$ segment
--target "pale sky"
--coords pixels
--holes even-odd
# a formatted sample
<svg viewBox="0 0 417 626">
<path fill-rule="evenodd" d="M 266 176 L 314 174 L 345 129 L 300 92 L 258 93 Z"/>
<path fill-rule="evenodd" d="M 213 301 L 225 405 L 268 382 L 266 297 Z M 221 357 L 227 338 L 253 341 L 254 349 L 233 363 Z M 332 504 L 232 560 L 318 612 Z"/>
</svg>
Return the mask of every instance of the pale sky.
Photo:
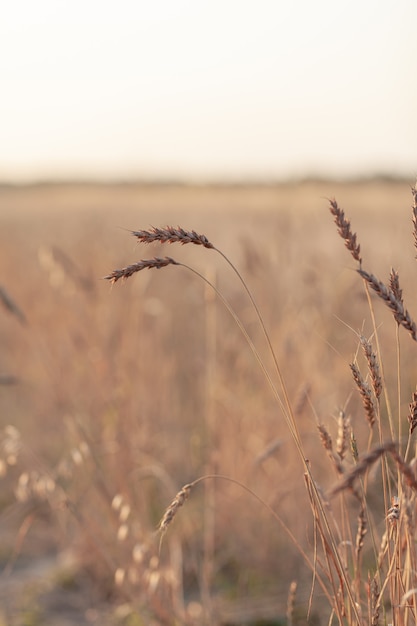
<svg viewBox="0 0 417 626">
<path fill-rule="evenodd" d="M 54 178 L 101 178 L 264 179 L 311 175 L 353 176 L 381 172 L 404 175 L 414 179 L 417 173 L 417 0 L 117 0 L 4 0 L 0 5 L 0 181 Z"/>
</svg>

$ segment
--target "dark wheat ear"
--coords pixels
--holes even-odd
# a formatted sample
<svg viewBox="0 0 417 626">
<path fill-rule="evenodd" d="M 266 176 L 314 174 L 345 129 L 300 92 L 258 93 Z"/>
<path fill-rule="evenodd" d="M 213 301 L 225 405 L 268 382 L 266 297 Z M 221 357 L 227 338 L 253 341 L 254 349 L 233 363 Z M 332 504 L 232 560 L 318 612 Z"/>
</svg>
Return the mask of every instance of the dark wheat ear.
<svg viewBox="0 0 417 626">
<path fill-rule="evenodd" d="M 332 213 L 340 235 L 344 240 L 347 248 L 351 253 L 354 259 L 361 265 L 362 261 L 360 254 L 360 245 L 357 243 L 356 234 L 352 232 L 350 221 L 346 218 L 343 210 L 338 205 L 335 199 L 331 199 L 330 202 L 330 212 Z"/>
<path fill-rule="evenodd" d="M 417 426 L 417 390 L 413 392 L 412 398 L 412 402 L 410 402 L 409 407 L 409 412 L 408 416 L 409 428 L 410 435 L 412 434 Z"/>
<path fill-rule="evenodd" d="M 165 511 L 163 516 L 158 526 L 158 530 L 162 533 L 165 533 L 167 529 L 173 520 L 176 515 L 179 508 L 183 506 L 187 499 L 189 498 L 190 492 L 195 483 L 191 483 L 183 486 L 172 501 L 168 507 Z"/>
<path fill-rule="evenodd" d="M 403 301 L 402 290 L 400 286 L 399 279 L 399 273 L 393 268 L 391 268 L 389 283 L 391 291 L 392 291 L 396 299 L 403 305 Z"/>
<path fill-rule="evenodd" d="M 370 386 L 368 384 L 364 379 L 356 363 L 351 363 L 350 368 L 355 382 L 361 397 L 367 420 L 370 428 L 372 429 L 374 425 L 377 418 L 377 411 Z"/>
<path fill-rule="evenodd" d="M 152 259 L 145 259 L 121 269 L 117 269 L 113 271 L 108 275 L 103 278 L 109 281 L 113 284 L 121 279 L 126 279 L 138 272 L 145 269 L 160 269 L 169 265 L 180 265 L 179 263 L 170 257 L 159 258 L 158 256 Z"/>
<path fill-rule="evenodd" d="M 137 238 L 140 243 L 151 243 L 155 242 L 166 243 L 179 243 L 183 245 L 191 243 L 197 245 L 201 245 L 209 249 L 214 249 L 214 246 L 205 235 L 199 234 L 195 231 L 187 231 L 180 227 L 175 228 L 170 226 L 163 228 L 152 227 L 148 230 L 131 231 L 131 234 Z"/>
<path fill-rule="evenodd" d="M 354 490 L 354 482 L 361 476 L 384 454 L 389 453 L 395 462 L 405 481 L 408 486 L 415 491 L 417 491 L 417 481 L 412 466 L 404 461 L 403 457 L 399 454 L 396 442 L 390 441 L 377 446 L 373 449 L 361 459 L 347 475 L 345 475 L 344 479 L 329 492 L 329 497 L 332 498 L 336 495 L 345 490 Z"/>
<path fill-rule="evenodd" d="M 384 454 L 388 452 L 395 455 L 396 445 L 394 442 L 386 442 L 374 448 L 360 460 L 357 463 L 349 473 L 345 475 L 344 479 L 329 492 L 329 497 L 331 498 L 343 491 L 348 490 L 353 490 L 355 480 L 365 474 L 368 469 Z"/>
<path fill-rule="evenodd" d="M 375 396 L 378 401 L 383 389 L 379 363 L 377 356 L 372 347 L 370 341 L 361 335 L 360 337 L 360 341 L 368 364 L 368 368 L 371 376 L 372 385 Z"/>
<path fill-rule="evenodd" d="M 391 310 L 397 323 L 409 331 L 413 339 L 417 342 L 417 330 L 416 325 L 408 312 L 404 307 L 402 301 L 398 300 L 392 289 L 386 286 L 383 282 L 378 280 L 375 276 L 359 268 L 357 271 L 381 299 L 384 300 L 387 305 Z"/>
</svg>

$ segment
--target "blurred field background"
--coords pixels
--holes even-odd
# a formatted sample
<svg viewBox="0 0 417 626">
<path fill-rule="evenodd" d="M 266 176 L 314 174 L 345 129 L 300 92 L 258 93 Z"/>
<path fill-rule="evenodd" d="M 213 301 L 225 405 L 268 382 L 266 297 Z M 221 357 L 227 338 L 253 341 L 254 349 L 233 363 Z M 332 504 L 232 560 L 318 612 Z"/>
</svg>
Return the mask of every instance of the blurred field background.
<svg viewBox="0 0 417 626">
<path fill-rule="evenodd" d="M 416 311 L 415 261 L 410 186 L 415 184 L 417 82 L 409 80 L 415 69 L 417 4 L 412 0 L 364 3 L 244 1 L 197 3 L 190 0 L 121 3 L 42 0 L 38 2 L 9 3 L 0 20 L 0 73 L 2 77 L 0 176 L 0 626 L 266 626 L 331 623 L 330 606 L 340 601 L 337 582 L 320 588 L 300 552 L 314 559 L 317 537 L 303 473 L 309 467 L 324 494 L 340 478 L 319 437 L 318 424 L 327 429 L 337 446 L 340 410 L 350 417 L 360 454 L 370 445 L 369 428 L 349 366 L 354 360 L 366 372 L 357 334 L 372 338 L 370 309 L 356 263 L 344 248 L 327 207 L 333 196 L 348 215 L 362 247 L 363 267 L 387 283 L 391 266 L 398 270 L 407 310 Z M 376 625 L 379 603 L 366 607 L 376 555 L 370 553 L 371 536 L 383 539 L 391 493 L 382 504 L 378 465 L 367 473 L 366 503 L 373 517 L 355 557 L 352 536 L 358 528 L 358 504 L 343 493 L 331 514 L 342 531 L 332 556 L 343 552 L 338 576 L 356 559 L 348 608 Z M 310 466 L 298 457 L 282 411 L 241 331 L 207 281 L 220 291 L 242 321 L 275 383 L 274 365 L 253 306 L 237 276 L 218 252 L 193 245 L 138 245 L 129 231 L 169 225 L 204 234 L 240 270 L 261 312 L 280 364 Z M 413 350 L 400 328 L 402 387 L 397 407 L 395 322 L 383 303 L 374 302 L 381 356 L 397 423 L 405 424 L 417 372 Z M 147 270 L 113 285 L 103 277 L 138 260 L 167 255 L 190 266 Z M 396 624 L 407 589 L 417 566 L 408 568 L 406 582 L 395 559 L 385 569 L 391 592 L 396 571 L 399 593 L 391 593 L 385 620 Z M 157 526 L 185 484 L 212 473 L 227 478 L 199 481 L 161 539 Z M 387 428 L 385 399 L 379 421 Z M 400 493 L 403 476 L 389 486 Z M 407 525 L 410 549 L 416 545 Z M 315 563 L 316 575 L 327 568 Z M 354 464 L 346 452 L 346 469 Z"/>
<path fill-rule="evenodd" d="M 379 179 L 353 183 L 307 182 L 265 186 L 143 185 L 65 185 L 3 186 L 0 190 L 0 287 L 0 364 L 1 466 L 0 555 L 3 583 L 0 624 L 175 624 L 280 624 L 285 617 L 289 585 L 297 580 L 296 614 L 303 624 L 312 575 L 271 514 L 239 486 L 218 480 L 198 486 L 167 532 L 158 558 L 159 538 L 152 534 L 168 504 L 183 485 L 209 472 L 225 475 L 243 482 L 280 513 L 306 551 L 312 551 L 310 515 L 301 468 L 280 411 L 253 356 L 233 319 L 203 281 L 181 266 L 145 271 L 113 286 L 101 279 L 111 271 L 144 258 L 168 255 L 195 268 L 222 291 L 244 323 L 269 368 L 270 359 L 255 313 L 235 276 L 216 252 L 194 246 L 138 245 L 128 231 L 169 224 L 204 234 L 240 269 L 264 317 L 286 381 L 315 477 L 325 490 L 336 481 L 317 435 L 317 419 L 335 433 L 337 414 L 342 407 L 351 417 L 357 439 L 365 445 L 368 428 L 348 367 L 359 346 L 356 332 L 372 335 L 369 314 L 360 279 L 335 230 L 327 199 L 335 196 L 352 221 L 366 266 L 384 281 L 393 265 L 400 273 L 407 309 L 416 311 L 415 254 L 412 238 L 410 181 Z M 417 364 L 404 346 L 405 410 L 415 384 Z M 392 347 L 395 325 L 377 302 L 382 343 Z M 395 365 L 388 347 L 385 356 L 387 380 L 395 385 Z M 312 623 L 319 623 L 320 597 L 313 606 Z M 67 589 L 67 600 L 53 603 L 60 589 Z M 36 573 L 25 582 L 24 573 L 30 565 Z"/>
</svg>

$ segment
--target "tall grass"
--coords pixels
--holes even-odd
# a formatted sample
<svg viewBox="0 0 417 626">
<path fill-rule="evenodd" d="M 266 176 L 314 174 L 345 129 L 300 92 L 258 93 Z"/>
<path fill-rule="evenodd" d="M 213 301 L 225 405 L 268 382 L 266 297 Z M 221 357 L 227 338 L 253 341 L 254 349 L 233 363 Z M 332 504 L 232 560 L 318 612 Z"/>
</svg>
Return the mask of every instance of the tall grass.
<svg viewBox="0 0 417 626">
<path fill-rule="evenodd" d="M 416 394 L 411 397 L 408 417 L 403 415 L 401 401 L 401 327 L 407 331 L 412 340 L 416 341 L 416 325 L 404 304 L 398 271 L 391 269 L 388 285 L 364 268 L 357 237 L 344 213 L 335 200 L 331 200 L 329 206 L 339 233 L 357 265 L 357 272 L 362 279 L 372 325 L 370 338 L 358 333 L 358 346 L 364 352 L 366 373 L 361 373 L 358 353 L 349 366 L 363 406 L 364 416 L 370 430 L 365 441 L 359 441 L 351 422 L 341 410 L 335 447 L 325 424 L 318 422 L 319 437 L 340 482 L 326 493 L 321 490 L 307 456 L 285 379 L 285 369 L 280 365 L 260 311 L 243 277 L 226 255 L 203 235 L 178 227 L 154 228 L 131 233 L 142 243 L 195 244 L 220 254 L 236 275 L 254 309 L 273 362 L 273 371 L 267 365 L 238 314 L 221 292 L 200 273 L 187 264 L 179 262 L 170 257 L 147 259 L 113 272 L 105 277 L 113 283 L 146 269 L 159 269 L 168 265 L 182 266 L 210 284 L 230 313 L 249 345 L 284 418 L 299 458 L 299 469 L 305 476 L 306 496 L 311 506 L 312 550 L 307 552 L 292 532 L 291 524 L 283 520 L 277 507 L 273 508 L 244 484 L 239 485 L 265 507 L 297 548 L 312 576 L 311 594 L 305 610 L 309 619 L 316 589 L 326 598 L 329 606 L 327 617 L 321 616 L 327 623 L 352 624 L 370 624 L 391 623 L 403 626 L 417 623 L 415 601 L 417 585 L 415 521 L 417 484 L 416 471 L 417 458 L 413 452 L 411 436 L 416 426 Z M 393 363 L 386 363 L 382 356 L 375 303 L 371 296 L 372 291 L 391 311 L 396 330 L 395 344 L 397 377 L 396 401 L 391 399 L 386 384 L 385 369 Z M 213 474 L 199 477 L 192 483 L 184 485 L 166 509 L 159 526 L 160 533 L 165 533 L 197 484 L 205 480 L 237 480 L 230 477 Z M 413 189 L 413 213 L 414 237 L 417 242 L 417 190 Z M 374 495 L 381 495 L 385 514 L 381 520 L 381 510 L 373 507 Z M 234 532 L 239 532 L 239 523 L 237 519 Z"/>
<path fill-rule="evenodd" d="M 190 189 L 154 191 L 162 207 L 146 215 L 145 205 L 156 201 L 150 189 L 127 197 L 130 213 L 106 222 L 102 213 L 67 213 L 38 222 L 29 211 L 24 221 L 9 217 L 0 233 L 3 292 L 0 330 L 1 374 L 19 385 L 1 385 L 0 462 L 1 475 L 0 556 L 4 580 L 12 578 L 21 553 L 29 550 L 33 560 L 51 543 L 70 550 L 83 572 L 79 592 L 110 602 L 101 623 L 175 624 L 308 623 L 412 624 L 414 617 L 414 528 L 416 377 L 412 280 L 406 242 L 395 250 L 403 220 L 390 211 L 401 188 L 372 188 L 368 197 L 360 186 L 339 193 L 359 207 L 354 215 L 360 238 L 335 200 L 328 205 L 349 253 L 346 257 L 320 200 L 320 208 L 290 212 L 294 196 L 284 189 L 285 202 L 272 190 L 205 190 L 201 197 Z M 114 223 L 159 222 L 190 219 L 189 207 L 201 204 L 192 216 L 194 230 L 169 227 L 135 231 L 130 251 L 139 244 L 141 253 L 129 265 L 108 275 L 116 287 L 97 281 L 104 268 L 121 266 L 126 258 L 126 232 L 115 230 Z M 9 597 L 1 608 L 10 624 L 18 624 L 25 598 L 12 610 Z M 43 201 L 45 191 L 31 190 L 18 197 Z M 303 190 L 302 207 L 324 191 Z M 390 270 L 385 257 L 398 252 L 398 271 Z M 64 205 L 73 205 L 77 192 L 63 190 Z M 120 197 L 108 199 L 109 189 L 96 202 L 120 205 Z M 203 209 L 218 204 L 215 224 Z M 79 199 L 80 206 L 93 201 L 87 190 Z M 268 209 L 252 210 L 268 197 Z M 413 237 L 417 220 L 413 191 Z M 390 227 L 379 222 L 381 210 Z M 280 201 L 290 207 L 274 211 Z M 53 204 L 61 202 L 54 191 Z"/>
</svg>

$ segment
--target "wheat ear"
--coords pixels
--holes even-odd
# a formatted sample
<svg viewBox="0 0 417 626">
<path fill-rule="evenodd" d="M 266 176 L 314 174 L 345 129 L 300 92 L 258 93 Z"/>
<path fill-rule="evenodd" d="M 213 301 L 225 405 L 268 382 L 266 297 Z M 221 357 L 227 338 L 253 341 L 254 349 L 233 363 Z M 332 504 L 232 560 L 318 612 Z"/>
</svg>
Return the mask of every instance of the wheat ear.
<svg viewBox="0 0 417 626">
<path fill-rule="evenodd" d="M 353 490 L 353 486 L 356 479 L 364 474 L 384 453 L 389 452 L 393 453 L 396 449 L 396 444 L 393 442 L 388 442 L 374 448 L 360 460 L 354 468 L 347 474 L 343 480 L 330 491 L 329 496 L 331 498 L 345 490 Z"/>
<path fill-rule="evenodd" d="M 410 432 L 410 436 L 412 434 L 417 426 L 417 389 L 415 392 L 414 390 L 412 397 L 412 401 L 409 405 L 409 410 L 408 419 Z"/>
<path fill-rule="evenodd" d="M 373 275 L 360 268 L 357 271 L 375 292 L 387 305 L 391 310 L 397 323 L 409 331 L 413 339 L 417 342 L 417 330 L 414 322 L 406 309 L 404 309 L 403 303 L 397 299 L 392 289 L 386 286 L 383 282 L 379 280 Z"/>
<path fill-rule="evenodd" d="M 195 483 L 191 483 L 183 486 L 172 501 L 165 511 L 163 516 L 158 526 L 158 528 L 161 533 L 165 533 L 169 526 L 171 524 L 177 513 L 179 508 L 182 507 L 188 498 L 191 490 Z"/>
<path fill-rule="evenodd" d="M 179 226 L 176 228 L 169 226 L 162 228 L 152 227 L 148 230 L 131 231 L 131 234 L 137 238 L 140 243 L 152 243 L 157 241 L 161 243 L 179 243 L 183 245 L 190 243 L 197 245 L 201 245 L 209 249 L 214 249 L 214 245 L 210 242 L 206 236 L 198 233 L 195 230 L 187 231 Z"/>
<path fill-rule="evenodd" d="M 153 259 L 146 259 L 127 266 L 121 269 L 117 269 L 113 271 L 108 275 L 104 277 L 105 280 L 109 280 L 112 284 L 116 283 L 119 279 L 126 279 L 130 277 L 134 274 L 145 269 L 159 269 L 171 265 L 180 265 L 173 258 L 169 257 L 160 258 L 155 256 Z"/>
<path fill-rule="evenodd" d="M 363 457 L 344 479 L 330 491 L 329 496 L 331 498 L 343 491 L 348 489 L 354 491 L 353 487 L 356 479 L 361 476 L 385 453 L 389 453 L 397 464 L 399 470 L 403 476 L 406 483 L 410 488 L 417 492 L 417 483 L 412 466 L 405 462 L 399 453 L 397 444 L 391 440 L 376 447 Z"/>
<path fill-rule="evenodd" d="M 371 343 L 364 336 L 360 336 L 360 342 L 362 346 L 368 365 L 369 372 L 371 377 L 373 390 L 375 395 L 376 399 L 379 400 L 383 388 L 382 383 L 382 379 L 378 359 L 376 354 L 373 349 Z"/>
<path fill-rule="evenodd" d="M 344 239 L 346 247 L 351 253 L 354 259 L 361 265 L 362 261 L 360 254 L 360 246 L 357 242 L 357 235 L 352 231 L 350 221 L 346 218 L 343 210 L 338 205 L 335 199 L 331 199 L 330 202 L 330 212 L 334 215 L 334 220 L 337 226 L 340 236 Z"/>
<path fill-rule="evenodd" d="M 350 366 L 354 380 L 361 396 L 368 423 L 370 428 L 372 429 L 375 423 L 377 414 L 374 400 L 372 394 L 371 388 L 363 378 L 358 367 L 355 363 L 351 363 Z"/>
</svg>

